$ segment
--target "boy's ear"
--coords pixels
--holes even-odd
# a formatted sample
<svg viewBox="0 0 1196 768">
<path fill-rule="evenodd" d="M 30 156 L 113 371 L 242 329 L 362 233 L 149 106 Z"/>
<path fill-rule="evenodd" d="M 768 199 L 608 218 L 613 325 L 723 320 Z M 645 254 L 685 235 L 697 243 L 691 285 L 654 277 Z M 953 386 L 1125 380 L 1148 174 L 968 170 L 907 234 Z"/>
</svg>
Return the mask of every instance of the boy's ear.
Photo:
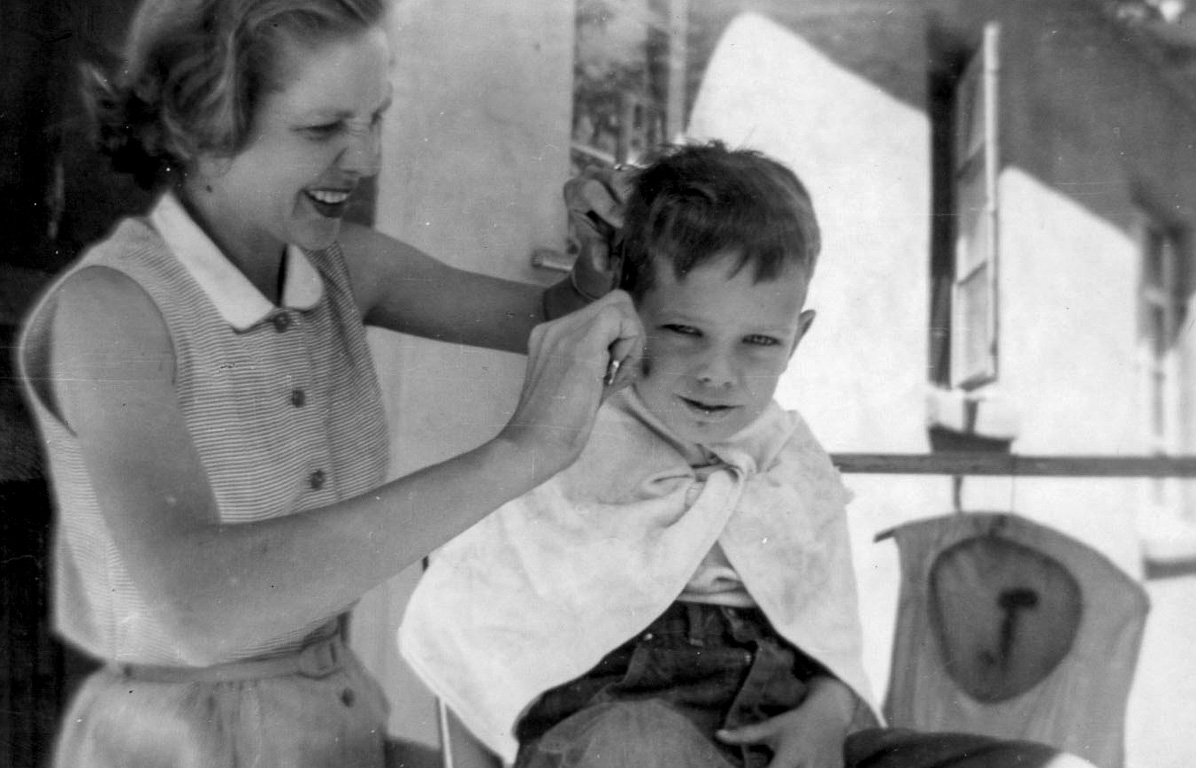
<svg viewBox="0 0 1196 768">
<path fill-rule="evenodd" d="M 799 314 L 798 326 L 792 347 L 789 354 L 791 358 L 801 341 L 809 330 L 813 323 L 816 315 L 815 310 L 804 310 Z"/>
</svg>

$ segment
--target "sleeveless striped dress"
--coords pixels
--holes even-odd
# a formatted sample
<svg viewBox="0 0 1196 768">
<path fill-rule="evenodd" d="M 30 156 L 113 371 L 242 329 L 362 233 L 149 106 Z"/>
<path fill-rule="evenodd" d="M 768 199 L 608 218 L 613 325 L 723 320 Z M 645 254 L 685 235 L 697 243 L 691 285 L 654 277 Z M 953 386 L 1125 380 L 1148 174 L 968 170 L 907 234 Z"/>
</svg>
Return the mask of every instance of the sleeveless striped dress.
<svg viewBox="0 0 1196 768">
<path fill-rule="evenodd" d="M 377 378 L 339 247 L 306 254 L 290 249 L 281 306 L 272 306 L 235 270 L 169 194 L 158 203 L 149 219 L 128 219 L 67 272 L 102 266 L 128 275 L 150 295 L 166 322 L 176 357 L 175 384 L 187 426 L 207 473 L 223 523 L 246 523 L 297 513 L 366 492 L 382 482 L 388 461 L 387 431 Z M 53 763 L 64 768 L 135 768 L 161 765 L 278 768 L 382 767 L 386 763 L 388 706 L 383 691 L 349 649 L 329 671 L 226 681 L 157 681 L 130 677 L 122 665 L 205 666 L 296 651 L 309 636 L 327 637 L 338 617 L 282 629 L 266 641 L 209 658 L 188 658 L 182 645 L 154 615 L 106 525 L 75 436 L 54 411 L 49 368 L 50 335 L 59 282 L 52 285 L 28 317 L 17 354 L 25 391 L 43 438 L 56 506 L 54 605 L 56 629 L 72 643 L 109 664 L 86 679 L 63 719 Z"/>
<path fill-rule="evenodd" d="M 186 422 L 214 491 L 221 521 L 232 523 L 260 521 L 319 507 L 368 491 L 382 482 L 388 461 L 387 432 L 378 382 L 339 246 L 303 255 L 293 248 L 288 273 L 296 271 L 295 259 L 310 259 L 313 289 L 311 307 L 271 307 L 266 315 L 244 329 L 232 326 L 213 300 L 148 219 L 127 219 L 103 242 L 90 249 L 68 273 L 95 266 L 117 270 L 135 280 L 155 302 L 168 327 L 176 358 L 176 386 Z M 55 283 L 35 307 L 26 324 L 18 353 L 25 389 L 44 443 L 58 513 L 54 588 L 55 626 L 68 640 L 96 657 L 110 661 L 162 665 L 208 665 L 291 650 L 325 622 L 284 629 L 263 644 L 231 650 L 219 658 L 187 658 L 145 601 L 105 524 L 75 437 L 54 411 L 48 376 L 49 335 L 56 297 Z M 182 222 L 215 249 L 169 194 L 155 207 L 154 220 Z"/>
</svg>

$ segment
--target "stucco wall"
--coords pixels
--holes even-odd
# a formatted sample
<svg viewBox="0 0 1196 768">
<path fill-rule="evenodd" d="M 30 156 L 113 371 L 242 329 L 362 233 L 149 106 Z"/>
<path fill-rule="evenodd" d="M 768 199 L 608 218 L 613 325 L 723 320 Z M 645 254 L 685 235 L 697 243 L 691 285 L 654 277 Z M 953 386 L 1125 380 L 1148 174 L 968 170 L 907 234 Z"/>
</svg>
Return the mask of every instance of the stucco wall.
<svg viewBox="0 0 1196 768">
<path fill-rule="evenodd" d="M 1137 288 L 1139 255 L 1133 239 L 1069 196 L 1017 168 L 1007 168 L 1000 178 L 999 346 L 1000 370 L 996 390 L 1016 412 L 1020 426 L 1013 450 L 1026 455 L 1137 455 L 1146 452 L 1137 353 Z M 972 478 L 964 481 L 964 508 L 1012 510 L 1065 531 L 1107 555 L 1128 573 L 1139 576 L 1142 566 L 1133 522 L 1140 500 L 1141 480 Z"/>
<path fill-rule="evenodd" d="M 553 279 L 531 269 L 530 256 L 534 247 L 563 247 L 565 218 L 560 191 L 568 172 L 567 142 L 571 110 L 573 17 L 571 3 L 536 4 L 503 0 L 412 0 L 398 4 L 393 20 L 395 101 L 385 123 L 383 170 L 379 182 L 376 226 L 454 265 L 527 282 Z M 376 331 L 371 340 L 384 390 L 393 442 L 392 473 L 403 474 L 471 448 L 496 433 L 513 408 L 523 376 L 524 358 L 515 355 L 468 349 Z M 391 721 L 393 733 L 436 744 L 433 701 L 397 657 L 393 634 L 419 569 L 412 569 L 366 597 L 356 611 L 353 642 L 385 685 L 394 709 Z"/>
<path fill-rule="evenodd" d="M 1150 416 L 1141 392 L 1141 377 L 1124 378 L 1135 361 L 1127 347 L 1138 343 L 1137 293 L 1142 256 L 1137 243 L 1145 216 L 1162 226 L 1196 232 L 1196 92 L 1160 68 L 1161 54 L 1145 46 L 1144 36 L 1134 35 L 1091 12 L 1083 0 L 1055 0 L 1045 19 L 1005 9 L 1003 115 L 1006 159 L 1016 171 L 1034 179 L 1039 190 L 1026 196 L 1043 202 L 1047 211 L 1067 210 L 1042 247 L 1028 249 L 1049 264 L 1058 265 L 1047 253 L 1070 253 L 1074 264 L 1066 282 L 1060 264 L 1052 282 L 1065 292 L 1051 296 L 1014 275 L 1002 284 L 1027 288 L 1040 304 L 1039 311 L 1057 312 L 1057 305 L 1092 296 L 1108 300 L 1085 302 L 1082 315 L 1073 307 L 1073 349 L 1057 349 L 1073 366 L 1059 365 L 1060 395 L 1077 394 L 1054 411 L 1071 420 L 1077 409 L 1096 404 L 1098 390 L 1104 396 L 1098 422 L 1120 421 L 1120 440 L 1097 440 L 1091 450 L 1148 453 L 1144 437 Z M 1194 287 L 1191 263 L 1193 241 L 1189 239 L 1180 258 L 1185 264 L 1182 289 L 1189 310 L 1175 348 L 1180 382 L 1189 381 L 1196 368 L 1196 335 L 1189 333 Z M 1196 401 L 1189 386 L 1178 391 L 1178 451 L 1191 453 L 1196 442 Z M 1034 423 L 1044 428 L 1036 443 L 1066 451 L 1077 432 L 1043 414 Z M 1106 484 L 1128 508 L 1144 511 L 1144 480 Z M 1169 530 L 1150 531 L 1156 520 L 1142 528 L 1147 537 L 1171 537 Z M 1194 520 L 1192 483 L 1187 483 L 1187 517 Z M 1068 227 L 1080 227 L 1083 242 L 1063 236 Z M 1003 253 L 1007 261 L 1021 261 L 1021 248 Z M 1087 373 L 1083 383 L 1070 375 L 1079 368 Z M 1018 231 L 1017 222 L 1005 222 L 1002 229 Z M 1034 267 L 1037 278 L 1048 267 Z"/>
<path fill-rule="evenodd" d="M 1030 8 L 1024 0 L 1008 4 L 996 3 L 991 10 L 1002 22 L 1002 111 L 1005 159 L 1127 232 L 1133 225 L 1133 203 L 1149 204 L 1176 223 L 1196 224 L 1196 154 L 1193 150 L 1192 130 L 1196 127 L 1196 103 L 1189 83 L 1185 95 L 1158 67 L 1142 41 L 1093 11 L 1086 0 L 1056 0 Z"/>
<path fill-rule="evenodd" d="M 970 6 L 973 26 L 988 16 L 1001 22 L 1000 125 L 1003 171 L 1000 184 L 1000 379 L 996 389 L 1013 402 L 1023 425 L 1013 450 L 1025 454 L 1148 454 L 1145 433 L 1149 419 L 1138 358 L 1138 289 L 1142 259 L 1138 228 L 1147 214 L 1166 226 L 1192 227 L 1196 222 L 1196 158 L 1190 136 L 1196 125 L 1192 96 L 1177 89 L 1127 31 L 1104 18 L 1083 0 L 1060 0 L 1040 5 L 1021 1 Z M 1132 574 L 1141 574 L 1141 558 L 1132 520 L 1143 511 L 1145 480 L 967 480 L 964 498 L 971 507 L 1011 506 L 1086 540 Z M 1194 420 L 1190 394 L 1183 392 L 1184 450 L 1190 451 Z M 1185 333 L 1178 348 L 1182 370 L 1192 371 L 1193 340 Z"/>
</svg>

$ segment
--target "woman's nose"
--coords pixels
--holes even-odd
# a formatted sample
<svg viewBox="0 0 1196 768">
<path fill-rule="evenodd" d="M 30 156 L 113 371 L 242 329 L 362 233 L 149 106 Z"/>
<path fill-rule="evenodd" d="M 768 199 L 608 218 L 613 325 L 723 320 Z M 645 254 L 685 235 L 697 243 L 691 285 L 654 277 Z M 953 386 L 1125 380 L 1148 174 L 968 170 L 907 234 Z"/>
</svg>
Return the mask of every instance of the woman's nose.
<svg viewBox="0 0 1196 768">
<path fill-rule="evenodd" d="M 343 169 L 352 172 L 361 177 L 369 177 L 375 175 L 380 171 L 381 163 L 381 133 L 380 126 L 376 125 L 357 131 L 351 136 L 349 145 L 345 147 L 339 159 L 340 164 Z"/>
</svg>

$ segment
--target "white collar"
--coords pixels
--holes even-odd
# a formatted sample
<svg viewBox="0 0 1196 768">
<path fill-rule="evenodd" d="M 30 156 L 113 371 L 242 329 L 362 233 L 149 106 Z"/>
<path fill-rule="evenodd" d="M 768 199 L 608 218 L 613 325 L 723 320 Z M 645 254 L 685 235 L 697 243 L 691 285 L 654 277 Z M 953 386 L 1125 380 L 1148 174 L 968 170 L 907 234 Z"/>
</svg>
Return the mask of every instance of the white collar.
<svg viewBox="0 0 1196 768">
<path fill-rule="evenodd" d="M 228 259 L 190 216 L 173 193 L 167 192 L 158 201 L 149 216 L 152 225 L 227 322 L 239 331 L 245 331 L 267 318 L 276 308 Z M 323 282 L 318 272 L 301 249 L 288 244 L 284 269 L 285 276 L 280 305 L 293 309 L 306 310 L 315 307 L 323 296 Z"/>
</svg>

